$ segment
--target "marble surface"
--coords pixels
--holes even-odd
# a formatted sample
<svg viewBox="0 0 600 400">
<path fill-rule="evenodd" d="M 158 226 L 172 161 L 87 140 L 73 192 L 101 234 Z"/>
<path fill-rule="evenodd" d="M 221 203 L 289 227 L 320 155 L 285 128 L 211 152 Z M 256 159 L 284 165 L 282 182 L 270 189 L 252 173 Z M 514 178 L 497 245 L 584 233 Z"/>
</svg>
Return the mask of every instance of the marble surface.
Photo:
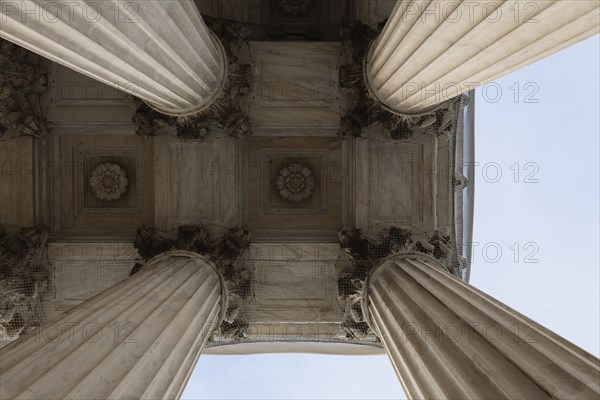
<svg viewBox="0 0 600 400">
<path fill-rule="evenodd" d="M 179 143 L 175 138 L 167 136 L 155 138 L 154 146 L 155 152 L 154 164 L 155 182 L 155 226 L 161 229 L 172 229 L 182 224 L 214 223 L 232 227 L 236 222 L 239 206 L 236 187 L 240 178 L 237 169 L 237 156 L 235 139 L 219 133 L 210 135 L 205 141 Z"/>
<path fill-rule="evenodd" d="M 132 135 L 132 127 L 120 127 L 121 134 L 114 134 L 117 128 L 111 127 L 112 135 L 103 134 L 108 127 L 98 126 L 79 127 L 70 126 L 57 129 L 52 134 L 53 147 L 52 164 L 57 167 L 57 174 L 51 182 L 52 190 L 52 216 L 51 227 L 56 234 L 66 234 L 69 230 L 88 229 L 132 233 L 143 223 L 151 223 L 154 214 L 153 185 L 154 178 L 152 169 L 153 151 L 152 141 L 143 141 L 140 137 Z M 123 201 L 103 204 L 97 203 L 91 204 L 85 198 L 92 190 L 89 184 L 89 178 L 86 174 L 86 160 L 93 163 L 92 167 L 102 161 L 120 162 L 128 168 L 130 190 Z"/>
<path fill-rule="evenodd" d="M 283 329 L 284 324 L 297 323 L 330 323 L 339 325 L 344 310 L 337 300 L 336 263 L 339 252 L 339 243 L 312 243 L 275 242 L 271 243 L 252 243 L 248 252 L 242 261 L 254 274 L 254 299 L 249 303 L 245 316 L 252 325 L 263 326 L 255 329 L 265 329 L 276 325 Z"/>
<path fill-rule="evenodd" d="M 243 219 L 251 226 L 257 240 L 278 240 L 283 237 L 313 240 L 318 237 L 324 240 L 336 238 L 336 233 L 343 222 L 343 204 L 345 200 L 343 190 L 348 183 L 342 173 L 343 147 L 340 139 L 324 137 L 252 137 L 249 142 L 248 153 L 247 175 L 243 177 L 244 213 Z M 295 162 L 303 163 L 311 167 L 315 181 L 315 187 L 310 198 L 300 203 L 290 203 L 281 198 L 276 189 L 274 180 L 281 167 Z"/>
<path fill-rule="evenodd" d="M 255 73 L 255 87 L 251 97 L 248 101 L 249 114 L 253 129 L 260 131 L 276 128 L 297 130 L 316 131 L 339 126 L 341 100 L 338 88 L 338 66 L 341 49 L 340 43 L 270 42 L 250 42 L 250 51 Z"/>
<path fill-rule="evenodd" d="M 33 226 L 33 187 L 34 179 L 33 148 L 32 139 L 25 137 L 16 137 L 8 140 L 0 141 L 0 222 L 16 226 Z"/>
<path fill-rule="evenodd" d="M 135 263 L 140 261 L 140 257 L 132 243 L 103 243 L 48 243 L 48 260 L 53 272 L 53 278 L 51 282 L 51 295 L 44 304 L 45 318 L 50 319 L 61 311 L 70 309 L 91 297 L 109 288 L 127 278 Z"/>
<path fill-rule="evenodd" d="M 131 96 L 122 91 L 59 64 L 47 61 L 46 65 L 49 72 L 49 91 L 42 99 L 42 107 L 47 108 L 46 120 L 53 125 L 65 125 L 99 123 L 110 125 L 118 123 L 131 123 L 131 116 L 136 107 Z"/>
<path fill-rule="evenodd" d="M 387 137 L 381 127 L 376 126 L 370 129 L 364 137 L 356 139 L 354 154 L 355 162 L 355 215 L 356 226 L 379 234 L 384 226 L 412 226 L 417 231 L 430 231 L 449 225 L 451 216 L 450 209 L 449 164 L 450 154 L 448 140 L 438 139 L 432 134 L 416 135 L 411 141 L 398 141 Z"/>
</svg>

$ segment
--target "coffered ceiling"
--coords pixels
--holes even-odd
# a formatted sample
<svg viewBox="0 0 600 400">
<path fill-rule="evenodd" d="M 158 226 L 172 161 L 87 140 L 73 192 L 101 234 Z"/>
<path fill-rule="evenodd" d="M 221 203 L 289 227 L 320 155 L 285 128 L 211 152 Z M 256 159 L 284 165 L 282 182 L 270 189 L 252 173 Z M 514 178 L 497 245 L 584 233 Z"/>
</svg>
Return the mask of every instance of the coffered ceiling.
<svg viewBox="0 0 600 400">
<path fill-rule="evenodd" d="M 244 139 L 230 137 L 218 129 L 212 129 L 205 139 L 179 142 L 169 130 L 151 139 L 136 136 L 131 120 L 135 108 L 130 98 L 113 89 L 54 64 L 50 66 L 51 90 L 43 102 L 52 133 L 43 146 L 36 144 L 31 155 L 28 139 L 2 143 L 0 148 L 21 170 L 4 176 L 8 185 L 14 185 L 20 190 L 2 196 L 2 202 L 18 212 L 3 218 L 39 219 L 52 228 L 56 237 L 64 239 L 107 238 L 131 241 L 138 226 L 145 224 L 166 230 L 185 224 L 210 224 L 220 229 L 247 223 L 254 231 L 256 240 L 270 241 L 293 240 L 336 242 L 339 226 L 349 225 L 379 232 L 382 227 L 393 225 L 411 225 L 424 232 L 450 225 L 449 141 L 423 131 L 409 140 L 393 140 L 377 125 L 366 130 L 363 137 L 342 139 L 336 135 L 346 104 L 346 95 L 339 90 L 337 71 L 342 53 L 339 43 L 264 43 L 250 42 L 248 57 L 254 64 L 255 85 L 244 105 L 252 125 L 253 135 Z M 31 184 L 36 188 L 31 192 L 18 185 L 19 179 L 32 179 L 22 172 L 33 167 L 35 157 L 40 178 Z M 27 202 L 38 204 L 35 216 L 19 211 Z"/>
<path fill-rule="evenodd" d="M 0 142 L 0 152 L 3 162 L 2 188 L 0 199 L 1 220 L 18 226 L 45 225 L 52 229 L 49 261 L 52 267 L 51 298 L 45 305 L 48 318 L 77 304 L 126 278 L 140 256 L 132 245 L 137 227 L 144 224 L 169 232 L 182 225 L 205 224 L 212 236 L 246 223 L 252 230 L 251 248 L 241 261 L 252 275 L 253 297 L 244 310 L 250 340 L 335 341 L 350 340 L 339 327 L 350 315 L 345 299 L 338 297 L 337 281 L 340 273 L 338 229 L 343 226 L 357 227 L 377 238 L 389 226 L 408 226 L 416 237 L 436 229 L 443 230 L 451 225 L 451 198 L 454 185 L 450 177 L 451 142 L 447 138 L 416 127 L 412 139 L 395 140 L 378 123 L 364 129 L 360 137 L 338 137 L 340 121 L 349 106 L 348 94 L 339 89 L 339 66 L 349 62 L 340 42 L 252 42 L 243 56 L 253 67 L 253 88 L 241 105 L 252 127 L 252 136 L 236 138 L 211 125 L 207 136 L 196 140 L 179 140 L 174 128 L 161 128 L 154 137 L 138 137 L 132 119 L 137 107 L 129 96 L 55 64 L 48 64 L 50 90 L 40 103 L 52 133 L 42 141 L 22 137 Z M 229 343 L 229 339 L 215 338 L 213 348 Z M 369 335 L 360 343 L 373 344 Z"/>
</svg>

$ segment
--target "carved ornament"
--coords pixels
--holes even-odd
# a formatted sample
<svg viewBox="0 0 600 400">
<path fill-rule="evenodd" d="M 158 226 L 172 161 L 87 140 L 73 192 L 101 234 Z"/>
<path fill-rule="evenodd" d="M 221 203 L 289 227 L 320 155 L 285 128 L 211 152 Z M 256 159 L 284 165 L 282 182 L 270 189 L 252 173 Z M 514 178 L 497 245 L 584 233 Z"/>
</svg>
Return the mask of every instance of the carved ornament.
<svg viewBox="0 0 600 400">
<path fill-rule="evenodd" d="M 374 334 L 364 317 L 362 307 L 364 284 L 371 270 L 385 258 L 394 254 L 411 253 L 420 253 L 435 257 L 450 270 L 448 266 L 452 253 L 450 236 L 435 230 L 426 240 L 413 241 L 411 228 L 393 227 L 382 230 L 383 240 L 377 241 L 367 235 L 363 234 L 361 230 L 342 227 L 338 233 L 341 248 L 344 259 L 340 261 L 343 266 L 338 277 L 338 299 L 346 303 L 346 310 L 338 336 L 346 340 L 359 340 Z"/>
<path fill-rule="evenodd" d="M 359 22 L 355 22 L 346 26 L 342 31 L 342 35 L 346 37 L 344 44 L 344 51 L 352 62 L 339 66 L 339 82 L 341 90 L 349 96 L 349 106 L 341 120 L 338 134 L 341 138 L 360 137 L 363 129 L 371 127 L 377 124 L 383 127 L 387 135 L 396 140 L 410 140 L 416 132 L 425 133 L 431 132 L 441 137 L 449 138 L 453 132 L 454 126 L 459 115 L 456 111 L 456 100 L 450 100 L 440 105 L 437 109 L 419 114 L 404 114 L 391 109 L 376 99 L 368 88 L 366 76 L 366 58 L 370 47 L 378 35 L 379 31 Z"/>
<path fill-rule="evenodd" d="M 113 163 L 107 162 L 100 164 L 91 172 L 89 182 L 93 192 L 94 196 L 100 200 L 108 202 L 113 201 L 118 199 L 127 192 L 128 182 L 126 171 L 122 169 L 120 165 Z"/>
<path fill-rule="evenodd" d="M 205 256 L 212 261 L 224 278 L 227 287 L 228 305 L 224 319 L 219 328 L 219 334 L 226 340 L 243 340 L 247 335 L 248 324 L 245 319 L 244 312 L 244 307 L 252 296 L 252 274 L 238 260 L 249 246 L 251 238 L 251 229 L 246 225 L 235 228 L 215 239 L 209 237 L 208 229 L 202 225 L 190 225 L 180 226 L 175 234 L 170 234 L 144 225 L 138 229 L 134 246 L 142 257 L 146 261 L 166 251 L 183 250 L 195 252 Z M 130 273 L 133 274 L 143 267 L 143 264 L 136 264 Z"/>
<path fill-rule="evenodd" d="M 43 322 L 41 299 L 49 288 L 50 273 L 45 263 L 40 262 L 40 257 L 45 247 L 49 232 L 45 229 L 23 228 L 17 231 L 10 231 L 7 227 L 0 225 L 0 347 L 9 342 L 16 340 L 22 334 L 32 331 Z"/>
<path fill-rule="evenodd" d="M 282 169 L 276 179 L 276 187 L 281 197 L 289 201 L 289 202 L 298 203 L 311 196 L 313 190 L 315 185 L 315 181 L 311 170 L 307 167 L 298 163 L 293 163 Z"/>
<path fill-rule="evenodd" d="M 248 117 L 244 113 L 240 104 L 240 97 L 247 95 L 250 91 L 253 83 L 253 73 L 252 66 L 241 62 L 240 55 L 242 48 L 249 40 L 249 31 L 241 25 L 222 21 L 215 21 L 208 24 L 213 33 L 217 36 L 223 47 L 227 60 L 227 74 L 219 97 L 214 100 L 209 106 L 196 114 L 178 117 L 163 114 L 155 110 L 137 98 L 138 108 L 133 118 L 136 134 L 143 137 L 155 136 L 160 129 L 166 127 L 175 127 L 178 140 L 200 140 L 205 138 L 209 132 L 211 127 L 218 127 L 234 137 L 246 137 L 252 134 Z"/>
<path fill-rule="evenodd" d="M 39 95 L 47 91 L 46 74 L 44 70 L 27 60 L 28 51 L 6 40 L 0 38 L 0 138 L 10 128 L 18 132 L 21 136 L 44 137 L 48 132 L 43 119 L 39 118 L 33 110 L 32 101 Z"/>
</svg>

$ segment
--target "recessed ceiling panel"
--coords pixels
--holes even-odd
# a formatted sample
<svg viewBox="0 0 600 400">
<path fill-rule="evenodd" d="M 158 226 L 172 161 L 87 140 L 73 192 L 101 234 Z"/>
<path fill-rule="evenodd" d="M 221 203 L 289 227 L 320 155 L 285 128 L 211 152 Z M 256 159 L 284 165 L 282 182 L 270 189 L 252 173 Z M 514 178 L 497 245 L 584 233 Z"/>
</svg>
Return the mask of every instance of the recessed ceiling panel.
<svg viewBox="0 0 600 400">
<path fill-rule="evenodd" d="M 259 236 L 276 238 L 281 235 L 287 236 L 313 238 L 317 236 L 335 238 L 335 233 L 342 223 L 342 180 L 341 176 L 342 144 L 338 138 L 264 137 L 252 137 L 249 143 L 249 168 L 254 172 L 245 179 L 248 223 Z"/>
</svg>

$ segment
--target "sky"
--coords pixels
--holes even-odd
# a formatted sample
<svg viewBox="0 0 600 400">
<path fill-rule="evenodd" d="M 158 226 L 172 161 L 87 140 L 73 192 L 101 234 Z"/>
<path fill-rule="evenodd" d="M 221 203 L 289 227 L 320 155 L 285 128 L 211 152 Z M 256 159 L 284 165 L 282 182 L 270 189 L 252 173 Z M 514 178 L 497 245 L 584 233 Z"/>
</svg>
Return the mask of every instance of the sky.
<svg viewBox="0 0 600 400">
<path fill-rule="evenodd" d="M 598 357 L 600 353 L 599 180 L 600 38 L 596 36 L 477 89 L 475 121 L 476 167 L 473 264 L 470 283 Z M 332 356 L 305 354 L 276 354 L 272 355 L 201 356 L 183 395 L 183 399 L 405 399 L 404 395 L 387 356 Z"/>
</svg>

